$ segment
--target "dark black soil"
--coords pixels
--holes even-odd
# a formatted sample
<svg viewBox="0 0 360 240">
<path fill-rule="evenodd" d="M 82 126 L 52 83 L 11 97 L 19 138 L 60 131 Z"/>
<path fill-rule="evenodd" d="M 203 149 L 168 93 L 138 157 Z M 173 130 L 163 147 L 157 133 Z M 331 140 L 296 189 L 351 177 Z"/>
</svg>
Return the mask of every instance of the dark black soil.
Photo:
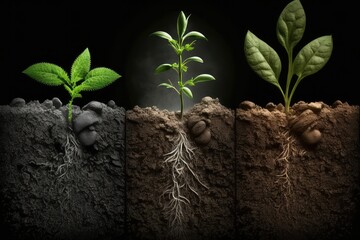
<svg viewBox="0 0 360 240">
<path fill-rule="evenodd" d="M 58 109 L 33 101 L 21 107 L 0 106 L 0 193 L 1 224 L 3 235 L 8 234 L 15 239 L 161 239 L 307 239 L 358 239 L 359 219 L 360 179 L 359 107 L 338 101 L 331 106 L 321 102 L 313 103 L 300 102 L 293 105 L 290 118 L 286 116 L 281 105 L 269 104 L 264 108 L 247 101 L 241 103 L 238 109 L 231 110 L 221 105 L 218 99 L 205 98 L 186 112 L 181 121 L 178 113 L 151 107 L 141 108 L 137 106 L 130 110 L 102 104 L 101 120 L 87 129 L 92 134 L 94 130 L 97 134 L 95 143 L 80 147 L 82 156 L 75 156 L 66 169 L 59 167 L 70 161 L 64 155 L 68 130 L 63 108 Z M 188 143 L 194 154 L 188 159 L 186 150 L 181 153 L 189 167 L 179 168 L 179 173 L 186 173 L 188 178 L 175 178 L 179 183 L 183 202 L 180 220 L 171 225 L 172 216 L 165 208 L 173 198 L 166 190 L 175 184 L 171 163 L 165 161 L 176 145 L 176 139 L 182 134 L 187 137 Z M 92 110 L 75 107 L 74 118 L 81 115 L 88 121 L 86 113 Z M 83 138 L 86 144 L 90 138 Z"/>
<path fill-rule="evenodd" d="M 124 127 L 125 111 L 121 108 L 111 108 L 103 105 L 101 117 L 101 121 L 93 126 L 98 134 L 96 144 L 86 147 L 78 146 L 82 153 L 79 157 L 74 156 L 70 164 L 62 165 L 68 161 L 65 155 L 65 146 L 68 132 L 66 119 L 60 110 L 34 101 L 20 107 L 1 106 L 0 111 L 0 185 L 0 200 L 2 235 L 10 239 L 119 239 L 124 236 L 125 208 L 124 147 Z M 74 118 L 82 112 L 78 107 L 74 105 L 75 111 Z"/>
</svg>

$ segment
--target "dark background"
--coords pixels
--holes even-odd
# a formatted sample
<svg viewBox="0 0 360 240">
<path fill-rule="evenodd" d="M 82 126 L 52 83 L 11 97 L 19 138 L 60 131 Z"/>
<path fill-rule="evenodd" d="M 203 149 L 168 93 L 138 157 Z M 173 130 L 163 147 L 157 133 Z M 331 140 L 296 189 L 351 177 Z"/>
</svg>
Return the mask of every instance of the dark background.
<svg viewBox="0 0 360 240">
<path fill-rule="evenodd" d="M 198 40 L 192 53 L 203 58 L 204 64 L 195 63 L 189 66 L 188 78 L 204 72 L 216 76 L 216 81 L 199 84 L 193 88 L 194 100 L 186 102 L 186 108 L 208 96 L 218 98 L 222 104 L 230 108 L 235 108 L 242 100 L 250 100 L 262 106 L 271 101 L 275 103 L 283 102 L 281 94 L 277 88 L 261 79 L 247 65 L 243 50 L 245 33 L 250 30 L 277 51 L 283 63 L 281 84 L 284 88 L 287 66 L 286 50 L 278 43 L 275 30 L 278 17 L 289 0 L 213 1 L 186 0 L 178 1 L 109 1 L 103 0 L 94 2 L 32 1 L 7 1 L 0 3 L 1 11 L 1 47 L 0 51 L 1 69 L 0 105 L 8 104 L 14 97 L 23 97 L 26 101 L 51 99 L 58 96 L 65 105 L 70 97 L 63 87 L 49 87 L 32 80 L 21 72 L 32 64 L 39 62 L 49 62 L 59 65 L 69 72 L 72 62 L 85 48 L 89 48 L 92 60 L 92 67 L 108 67 L 118 72 L 122 77 L 106 88 L 93 92 L 85 92 L 82 99 L 76 99 L 74 104 L 81 106 L 92 100 L 107 102 L 111 99 L 128 110 L 136 105 L 143 107 L 156 105 L 160 108 L 179 109 L 179 101 L 175 92 L 156 86 L 169 78 L 176 82 L 175 74 L 168 73 L 155 75 L 154 70 L 160 63 L 175 62 L 175 55 L 165 40 L 148 35 L 154 31 L 161 30 L 167 31 L 175 37 L 176 19 L 181 10 L 190 16 L 188 30 L 198 30 L 207 37 L 208 41 Z M 296 91 L 293 101 L 323 101 L 330 105 L 336 100 L 358 105 L 359 101 L 358 93 L 360 44 L 358 42 L 358 8 L 351 1 L 302 0 L 307 22 L 304 36 L 295 49 L 295 53 L 312 40 L 323 35 L 332 35 L 334 43 L 333 55 L 323 69 L 303 80 Z"/>
</svg>

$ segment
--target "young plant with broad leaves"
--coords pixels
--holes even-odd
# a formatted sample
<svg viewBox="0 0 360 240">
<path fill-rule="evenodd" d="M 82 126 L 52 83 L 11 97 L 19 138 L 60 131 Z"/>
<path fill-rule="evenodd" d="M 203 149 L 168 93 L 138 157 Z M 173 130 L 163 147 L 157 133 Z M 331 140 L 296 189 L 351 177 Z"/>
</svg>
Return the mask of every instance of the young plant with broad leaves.
<svg viewBox="0 0 360 240">
<path fill-rule="evenodd" d="M 300 50 L 293 60 L 294 47 L 299 43 L 303 36 L 306 24 L 306 16 L 302 5 L 299 0 L 293 0 L 282 11 L 278 19 L 276 28 L 277 38 L 280 43 L 286 50 L 288 58 L 288 68 L 285 92 L 279 82 L 282 65 L 279 56 L 276 51 L 250 31 L 248 31 L 245 38 L 244 47 L 245 55 L 250 66 L 261 78 L 276 86 L 280 91 L 283 97 L 285 106 L 285 111 L 287 115 L 289 114 L 291 101 L 295 91 L 302 79 L 319 71 L 328 61 L 331 55 L 333 47 L 332 35 L 327 35 L 317 38 L 306 45 Z M 296 80 L 294 84 L 291 84 L 294 76 L 296 74 Z"/>
<path fill-rule="evenodd" d="M 68 119 L 69 125 L 72 121 L 72 106 L 75 98 L 81 98 L 82 96 L 79 92 L 86 91 L 93 91 L 101 89 L 109 85 L 122 76 L 109 68 L 101 67 L 95 68 L 91 70 L 91 56 L 88 48 L 86 48 L 75 60 L 72 65 L 70 75 L 62 68 L 60 66 L 50 63 L 45 62 L 33 64 L 23 71 L 24 74 L 41 83 L 51 86 L 58 86 L 63 85 L 70 95 L 70 100 L 68 104 Z"/>
<path fill-rule="evenodd" d="M 168 41 L 169 44 L 175 52 L 178 58 L 178 62 L 172 63 L 165 63 L 158 66 L 155 71 L 157 73 L 161 73 L 167 71 L 171 69 L 177 73 L 178 77 L 178 87 L 176 87 L 169 79 L 169 83 L 162 83 L 159 85 L 167 88 L 172 89 L 180 96 L 180 117 L 182 120 L 184 105 L 184 101 L 183 97 L 184 93 L 188 98 L 193 98 L 193 94 L 189 87 L 195 86 L 197 84 L 201 82 L 205 82 L 210 81 L 215 79 L 212 75 L 208 74 L 201 74 L 188 80 L 184 81 L 183 76 L 184 72 L 187 72 L 189 63 L 194 62 L 203 63 L 203 60 L 197 56 L 193 56 L 183 59 L 184 51 L 189 52 L 193 50 L 195 45 L 196 39 L 200 39 L 207 40 L 207 38 L 201 33 L 197 31 L 191 31 L 186 33 L 187 28 L 190 15 L 187 18 L 182 10 L 177 19 L 177 39 L 172 38 L 172 37 L 169 33 L 162 31 L 157 31 L 152 34 Z M 191 38 L 193 41 L 188 42 Z"/>
</svg>

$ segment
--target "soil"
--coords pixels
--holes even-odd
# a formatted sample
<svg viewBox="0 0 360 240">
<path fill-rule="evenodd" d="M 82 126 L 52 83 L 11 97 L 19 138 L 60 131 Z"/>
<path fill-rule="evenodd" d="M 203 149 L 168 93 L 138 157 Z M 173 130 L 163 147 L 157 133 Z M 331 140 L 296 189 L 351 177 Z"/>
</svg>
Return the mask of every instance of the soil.
<svg viewBox="0 0 360 240">
<path fill-rule="evenodd" d="M 359 107 L 337 101 L 331 106 L 321 102 L 312 103 L 298 102 L 292 106 L 291 117 L 287 117 L 281 104 L 272 104 L 262 107 L 248 101 L 242 102 L 236 110 L 227 109 L 216 99 L 206 97 L 186 112 L 181 121 L 178 113 L 151 107 L 142 108 L 137 106 L 130 110 L 102 104 L 101 121 L 93 125 L 99 136 L 93 145 L 82 147 L 82 155 L 70 164 L 63 178 L 56 171 L 66 160 L 63 155 L 66 138 L 66 119 L 61 109 L 49 108 L 37 102 L 31 102 L 21 107 L 0 106 L 1 200 L 1 226 L 16 239 L 26 238 L 41 239 L 186 239 L 358 239 L 360 226 L 359 208 L 360 190 L 360 175 Z M 179 217 L 172 225 L 173 216 L 166 208 L 174 199 L 169 191 L 174 184 L 174 178 L 179 184 L 181 192 L 182 207 Z M 180 156 L 188 165 L 183 162 L 174 174 L 170 157 L 172 152 L 178 146 L 182 146 Z M 75 117 L 88 110 L 75 107 Z M 176 144 L 180 136 L 187 137 L 186 144 Z"/>
<path fill-rule="evenodd" d="M 32 101 L 23 106 L 0 106 L 0 180 L 0 188 L 1 196 L 0 200 L 2 236 L 8 236 L 9 239 L 118 239 L 124 236 L 125 206 L 125 179 L 124 130 L 125 110 L 119 107 L 111 108 L 103 104 L 102 108 L 101 119 L 95 126 L 98 140 L 94 145 L 85 147 L 79 146 L 81 153 L 79 157 L 74 155 L 70 164 L 65 155 L 65 144 L 67 140 L 67 119 L 64 115 L 64 108 L 57 109 L 47 102 L 41 104 L 37 101 Z M 74 118 L 83 112 L 78 106 L 74 106 Z"/>
</svg>

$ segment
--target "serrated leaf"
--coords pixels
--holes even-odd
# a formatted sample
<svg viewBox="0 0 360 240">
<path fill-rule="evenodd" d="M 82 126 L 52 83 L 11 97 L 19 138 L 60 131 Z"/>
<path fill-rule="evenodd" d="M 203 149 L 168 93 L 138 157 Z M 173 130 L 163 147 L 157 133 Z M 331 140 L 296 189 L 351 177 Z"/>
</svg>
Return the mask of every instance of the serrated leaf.
<svg viewBox="0 0 360 240">
<path fill-rule="evenodd" d="M 277 37 L 281 45 L 288 51 L 294 47 L 302 38 L 305 30 L 306 22 L 306 16 L 302 5 L 299 0 L 293 0 L 284 8 L 280 15 L 278 19 L 276 31 L 277 31 Z"/>
<path fill-rule="evenodd" d="M 101 89 L 109 85 L 122 76 L 120 75 L 114 71 L 108 68 L 103 67 L 99 67 L 99 68 L 92 69 L 87 75 L 84 81 L 75 89 L 78 89 L 78 92 L 83 91 L 92 91 Z"/>
<path fill-rule="evenodd" d="M 168 32 L 161 31 L 157 31 L 153 33 L 150 35 L 154 35 L 159 37 L 170 41 L 173 40 L 173 39 L 170 34 L 166 33 Z"/>
<path fill-rule="evenodd" d="M 193 61 L 196 62 L 203 63 L 203 61 L 200 57 L 196 56 L 191 56 L 193 57 L 190 57 L 184 60 L 183 64 L 186 64 Z"/>
<path fill-rule="evenodd" d="M 201 33 L 197 31 L 191 31 L 183 36 L 183 40 L 185 40 L 187 38 L 194 38 L 207 40 L 207 38 Z"/>
<path fill-rule="evenodd" d="M 164 63 L 166 64 L 162 64 L 158 66 L 155 70 L 155 73 L 161 73 L 169 70 L 173 68 L 173 65 L 172 64 Z"/>
<path fill-rule="evenodd" d="M 315 73 L 321 69 L 328 61 L 332 53 L 333 45 L 332 35 L 326 35 L 328 36 L 323 36 L 316 39 L 312 41 L 302 48 L 297 55 L 294 61 L 294 73 L 299 77 L 303 78 L 307 76 Z"/>
<path fill-rule="evenodd" d="M 177 21 L 177 33 L 180 40 L 183 36 L 186 30 L 187 26 L 188 20 L 185 15 L 183 11 L 181 11 L 178 16 Z"/>
<path fill-rule="evenodd" d="M 193 98 L 193 95 L 191 91 L 188 87 L 183 87 L 182 90 L 185 94 L 187 97 L 192 98 Z"/>
<path fill-rule="evenodd" d="M 199 75 L 194 78 L 193 79 L 193 83 L 196 84 L 201 82 L 205 82 L 215 80 L 215 79 L 212 75 L 208 74 L 201 74 Z"/>
<path fill-rule="evenodd" d="M 71 82 L 74 83 L 78 82 L 80 80 L 84 79 L 90 70 L 91 62 L 90 53 L 88 48 L 86 48 L 75 60 L 72 65 L 71 70 Z"/>
<path fill-rule="evenodd" d="M 248 63 L 255 73 L 263 79 L 275 85 L 280 88 L 281 88 L 278 81 L 280 75 L 281 69 L 281 61 L 276 51 L 263 41 L 257 37 L 252 32 L 248 31 L 245 37 L 244 50 L 246 58 Z"/>
<path fill-rule="evenodd" d="M 21 73 L 23 73 L 27 75 L 33 79 L 41 83 L 52 86 L 58 86 L 64 84 L 66 84 L 70 82 L 70 80 L 65 70 L 64 70 L 60 67 L 54 64 L 50 63 L 37 63 L 30 66 Z"/>
</svg>

